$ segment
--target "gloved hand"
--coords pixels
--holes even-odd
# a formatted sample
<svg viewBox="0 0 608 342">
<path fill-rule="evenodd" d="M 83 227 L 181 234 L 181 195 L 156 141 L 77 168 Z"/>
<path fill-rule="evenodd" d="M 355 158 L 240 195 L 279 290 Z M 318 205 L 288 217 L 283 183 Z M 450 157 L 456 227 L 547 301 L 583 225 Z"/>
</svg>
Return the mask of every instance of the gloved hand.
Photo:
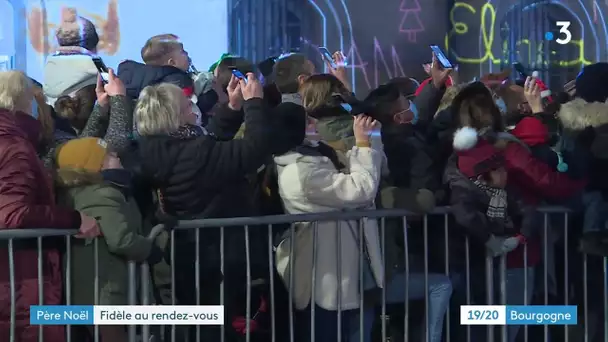
<svg viewBox="0 0 608 342">
<path fill-rule="evenodd" d="M 510 238 L 498 237 L 492 235 L 485 244 L 486 248 L 487 248 L 490 255 L 494 257 L 500 256 L 512 251 L 518 247 L 520 243 L 520 238 L 516 237 L 508 237 Z"/>
</svg>

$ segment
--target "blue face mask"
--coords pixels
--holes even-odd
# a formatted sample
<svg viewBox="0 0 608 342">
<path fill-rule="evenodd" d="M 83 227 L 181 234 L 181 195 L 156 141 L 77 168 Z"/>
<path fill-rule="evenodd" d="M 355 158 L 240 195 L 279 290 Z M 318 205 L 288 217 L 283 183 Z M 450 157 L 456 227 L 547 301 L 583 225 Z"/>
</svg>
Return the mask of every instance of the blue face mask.
<svg viewBox="0 0 608 342">
<path fill-rule="evenodd" d="M 417 107 L 414 102 L 411 102 L 410 100 L 410 110 L 413 114 L 413 119 L 411 123 L 411 124 L 416 125 L 419 119 L 419 113 Z"/>
<path fill-rule="evenodd" d="M 38 111 L 38 102 L 37 104 L 36 100 L 32 100 L 32 104 L 31 113 L 32 116 L 37 119 L 39 114 Z"/>
<path fill-rule="evenodd" d="M 350 104 L 346 103 L 340 103 L 341 107 L 349 113 L 353 112 L 352 111 L 352 106 Z"/>
<path fill-rule="evenodd" d="M 506 113 L 507 111 L 507 107 L 503 99 L 501 98 L 499 98 L 495 100 L 495 103 L 499 109 L 502 113 Z"/>
</svg>

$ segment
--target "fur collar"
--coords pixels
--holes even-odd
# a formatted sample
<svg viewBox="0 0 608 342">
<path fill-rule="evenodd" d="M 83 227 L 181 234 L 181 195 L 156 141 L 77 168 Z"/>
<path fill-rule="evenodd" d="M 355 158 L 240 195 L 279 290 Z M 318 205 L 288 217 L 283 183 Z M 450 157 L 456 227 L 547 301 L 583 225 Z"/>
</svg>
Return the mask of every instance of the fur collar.
<svg viewBox="0 0 608 342">
<path fill-rule="evenodd" d="M 594 102 L 590 103 L 580 99 L 576 99 L 562 105 L 558 114 L 558 117 L 564 128 L 577 131 L 581 131 L 588 127 L 592 127 L 596 128 L 600 126 L 608 124 L 608 103 Z"/>
</svg>

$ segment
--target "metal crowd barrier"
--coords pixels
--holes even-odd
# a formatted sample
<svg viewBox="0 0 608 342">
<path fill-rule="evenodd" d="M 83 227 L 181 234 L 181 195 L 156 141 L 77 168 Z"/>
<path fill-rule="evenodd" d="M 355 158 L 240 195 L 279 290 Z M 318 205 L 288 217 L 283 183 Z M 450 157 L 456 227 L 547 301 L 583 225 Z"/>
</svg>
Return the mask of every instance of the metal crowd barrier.
<svg viewBox="0 0 608 342">
<path fill-rule="evenodd" d="M 283 285 L 275 280 L 274 226 L 288 223 L 292 237 L 300 223 L 309 221 L 313 234 L 310 296 L 314 302 L 316 291 L 317 263 L 317 239 L 320 223 L 331 221 L 348 221 L 356 224 L 356 228 L 348 224 L 336 230 L 357 229 L 359 236 L 363 236 L 363 221 L 377 219 L 383 255 L 382 259 L 386 260 L 387 219 L 400 219 L 402 224 L 404 256 L 404 288 L 402 308 L 402 341 L 417 341 L 440 342 L 429 328 L 429 305 L 435 305 L 430 295 L 431 277 L 437 277 L 429 269 L 430 258 L 436 250 L 430 250 L 429 243 L 437 230 L 442 231 L 444 238 L 444 268 L 441 273 L 454 282 L 454 274 L 450 268 L 448 235 L 450 208 L 438 208 L 431 214 L 420 216 L 401 210 L 385 210 L 217 219 L 204 219 L 180 221 L 170 232 L 171 303 L 159 303 L 151 296 L 153 284 L 150 266 L 146 263 L 139 265 L 139 275 L 135 262 L 128 262 L 128 305 L 173 304 L 201 305 L 201 257 L 199 248 L 195 248 L 194 260 L 196 303 L 177 303 L 175 253 L 176 232 L 184 230 L 193 230 L 192 245 L 201 246 L 201 230 L 219 230 L 219 267 L 224 276 L 232 272 L 225 264 L 225 241 L 226 229 L 242 229 L 244 236 L 246 283 L 245 318 L 251 318 L 252 281 L 250 232 L 264 232 L 267 247 L 270 320 L 267 340 L 274 342 L 310 340 L 314 342 L 319 333 L 327 333 L 326 327 L 316 332 L 315 312 L 323 309 L 311 304 L 308 310 L 295 315 L 294 300 L 288 300 L 287 320 L 277 312 L 276 290 Z M 525 341 L 608 341 L 607 259 L 602 259 L 603 296 L 588 293 L 588 255 L 582 255 L 582 265 L 573 265 L 569 260 L 569 248 L 568 210 L 560 207 L 544 207 L 537 210 L 543 215 L 543 223 L 539 230 L 542 242 L 542 256 L 543 260 L 540 304 L 579 305 L 579 324 L 575 327 L 568 326 L 551 328 L 546 324 L 535 337 L 528 334 L 533 327 L 523 326 L 515 332 L 508 327 L 486 326 L 480 335 L 478 326 L 459 327 L 458 315 L 451 314 L 455 305 L 507 304 L 508 283 L 505 257 L 494 258 L 485 256 L 485 302 L 475 298 L 473 287 L 481 281 L 471 268 L 471 248 L 482 248 L 464 237 L 465 249 L 464 292 L 454 284 L 443 289 L 447 295 L 452 295 L 442 326 L 443 341 L 501 341 L 506 342 Z M 10 335 L 0 337 L 2 341 L 18 342 L 16 321 L 15 240 L 36 239 L 38 252 L 38 290 L 39 304 L 44 305 L 43 270 L 43 238 L 65 238 L 65 304 L 70 305 L 72 280 L 79 276 L 71 272 L 73 230 L 36 229 L 0 230 L 0 240 L 7 240 L 10 299 Z M 209 326 L 195 326 L 180 332 L 181 327 L 128 326 L 128 341 L 207 341 Z M 556 283 L 563 282 L 562 299 L 550 301 L 550 271 L 547 266 L 554 243 L 556 217 L 563 217 L 563 229 L 557 232 L 563 244 L 562 280 L 554 279 Z M 421 336 L 412 338 L 412 319 L 418 317 L 410 306 L 410 277 L 420 275 L 424 278 L 423 299 L 424 312 Z M 412 270 L 410 263 L 411 220 L 422 228 L 423 250 L 422 271 Z M 382 279 L 380 310 L 380 336 L 375 336 L 373 341 L 393 341 L 398 337 L 389 334 L 388 307 L 396 305 L 387 303 L 387 279 Z M 346 317 L 341 304 L 342 288 L 338 285 L 335 335 L 338 342 L 347 340 L 342 326 Z M 358 285 L 360 289 L 366 287 L 364 277 L 367 252 L 362 239 L 358 239 L 359 275 Z M 360 290 L 359 303 L 350 313 L 358 311 L 359 332 L 364 329 L 367 305 L 365 301 L 366 292 Z M 571 291 L 576 281 L 570 274 L 582 266 L 582 301 L 573 299 Z M 94 241 L 95 259 L 94 305 L 99 303 L 99 281 L 98 238 Z M 523 305 L 529 305 L 533 296 L 528 295 L 534 281 L 526 270 L 523 280 Z M 603 323 L 592 324 L 589 310 L 590 304 L 599 301 L 602 296 L 603 312 L 595 312 Z M 294 278 L 303 276 L 290 269 L 286 287 L 291 299 L 294 289 Z M 221 342 L 233 340 L 226 337 L 226 331 L 230 326 L 230 317 L 226 317 L 225 325 L 218 328 Z M 245 319 L 245 331 L 242 341 L 253 341 L 251 334 L 252 319 Z M 288 332 L 284 338 L 277 335 L 279 320 L 288 322 Z M 153 239 L 165 230 L 165 225 L 158 225 L 151 230 L 149 238 Z M 302 315 L 310 316 L 310 323 L 303 331 L 298 325 Z M 464 293 L 465 303 L 454 304 L 455 292 Z M 220 285 L 220 305 L 226 302 L 223 280 Z M 443 217 L 441 226 L 428 223 L 433 216 Z M 67 342 L 76 341 L 68 325 L 65 338 Z M 336 245 L 337 266 L 341 264 L 341 244 Z M 100 341 L 99 326 L 94 326 L 94 341 Z M 44 342 L 43 327 L 38 326 L 38 341 Z M 290 262 L 294 259 L 294 239 L 291 239 Z M 372 340 L 360 333 L 357 338 L 362 342 Z M 528 250 L 524 246 L 524 261 L 527 266 Z M 464 336 L 453 334 L 454 330 L 465 331 Z M 336 277 L 342 282 L 340 265 Z"/>
</svg>

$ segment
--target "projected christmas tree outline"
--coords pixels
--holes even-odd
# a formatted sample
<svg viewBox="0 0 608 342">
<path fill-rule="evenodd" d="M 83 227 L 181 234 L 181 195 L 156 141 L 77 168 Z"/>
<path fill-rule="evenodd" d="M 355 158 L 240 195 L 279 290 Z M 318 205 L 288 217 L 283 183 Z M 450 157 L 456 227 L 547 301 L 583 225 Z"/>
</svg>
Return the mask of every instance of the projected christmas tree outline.
<svg viewBox="0 0 608 342">
<path fill-rule="evenodd" d="M 421 11 L 421 7 L 418 0 L 402 0 L 399 10 L 404 13 L 399 27 L 399 31 L 408 35 L 408 41 L 412 42 L 416 42 L 417 33 L 424 32 L 425 28 L 419 15 Z"/>
</svg>

